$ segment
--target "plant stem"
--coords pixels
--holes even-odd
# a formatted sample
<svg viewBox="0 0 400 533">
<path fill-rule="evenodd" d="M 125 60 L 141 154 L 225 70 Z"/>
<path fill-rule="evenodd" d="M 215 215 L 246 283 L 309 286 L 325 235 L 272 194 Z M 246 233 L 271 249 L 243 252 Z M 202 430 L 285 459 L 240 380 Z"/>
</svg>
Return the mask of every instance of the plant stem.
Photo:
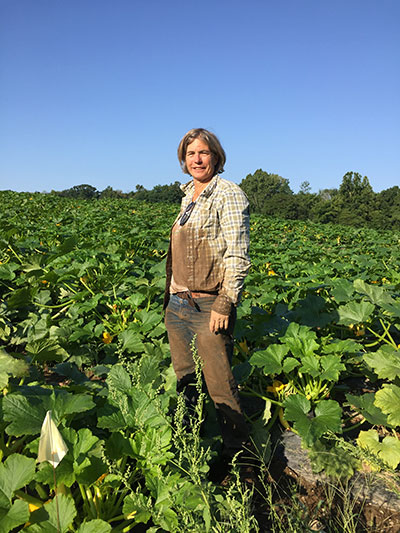
<svg viewBox="0 0 400 533">
<path fill-rule="evenodd" d="M 265 401 L 269 401 L 274 404 L 279 406 L 282 407 L 282 402 L 272 399 L 261 394 L 255 391 L 250 387 L 246 385 L 246 389 L 247 389 L 252 392 L 246 392 L 246 390 L 241 390 L 240 393 L 246 396 L 253 397 L 251 396 L 256 396 L 264 400 Z"/>
</svg>

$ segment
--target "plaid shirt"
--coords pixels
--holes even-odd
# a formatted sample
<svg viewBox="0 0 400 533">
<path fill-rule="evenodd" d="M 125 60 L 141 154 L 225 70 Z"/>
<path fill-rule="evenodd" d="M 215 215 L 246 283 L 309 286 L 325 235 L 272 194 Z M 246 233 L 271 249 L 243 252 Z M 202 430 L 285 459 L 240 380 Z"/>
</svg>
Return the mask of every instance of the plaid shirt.
<svg viewBox="0 0 400 533">
<path fill-rule="evenodd" d="M 212 179 L 199 197 L 189 219 L 182 228 L 187 232 L 185 257 L 187 261 L 187 285 L 189 290 L 196 292 L 219 292 L 212 309 L 222 314 L 229 314 L 232 304 L 237 305 L 239 301 L 245 278 L 250 268 L 249 247 L 249 203 L 244 193 L 239 186 L 216 175 Z M 174 223 L 178 221 L 192 199 L 194 192 L 194 185 L 191 181 L 181 187 L 186 196 L 182 199 L 180 212 Z M 167 260 L 167 279 L 165 307 L 169 298 L 169 290 L 172 274 L 172 253 L 170 244 Z"/>
</svg>

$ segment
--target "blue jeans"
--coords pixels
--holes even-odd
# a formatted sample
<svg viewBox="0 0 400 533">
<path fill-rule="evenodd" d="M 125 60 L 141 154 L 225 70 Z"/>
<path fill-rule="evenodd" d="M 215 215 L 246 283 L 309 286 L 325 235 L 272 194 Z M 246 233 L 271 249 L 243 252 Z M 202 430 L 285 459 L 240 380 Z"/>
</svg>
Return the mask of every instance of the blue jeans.
<svg viewBox="0 0 400 533">
<path fill-rule="evenodd" d="M 197 400 L 196 390 L 193 384 L 195 380 L 195 366 L 190 345 L 195 334 L 197 351 L 203 363 L 203 374 L 209 394 L 215 405 L 223 439 L 225 455 L 232 456 L 240 450 L 248 438 L 248 429 L 241 409 L 237 385 L 231 370 L 231 363 L 233 352 L 233 332 L 236 315 L 236 308 L 232 309 L 229 320 L 228 330 L 217 334 L 210 332 L 209 325 L 211 309 L 216 296 L 211 295 L 195 299 L 196 307 L 191 306 L 188 300 L 182 299 L 175 295 L 171 295 L 166 311 L 165 320 L 170 346 L 172 364 L 177 377 L 177 392 L 185 392 L 187 403 L 192 404 Z"/>
</svg>

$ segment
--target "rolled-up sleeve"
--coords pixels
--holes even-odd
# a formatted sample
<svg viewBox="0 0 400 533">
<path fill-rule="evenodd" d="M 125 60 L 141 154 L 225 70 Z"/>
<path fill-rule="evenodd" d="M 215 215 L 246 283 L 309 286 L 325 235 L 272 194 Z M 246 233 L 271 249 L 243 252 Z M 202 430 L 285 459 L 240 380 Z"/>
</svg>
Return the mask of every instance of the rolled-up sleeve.
<svg viewBox="0 0 400 533">
<path fill-rule="evenodd" d="M 215 311 L 225 315 L 229 314 L 232 304 L 236 306 L 239 302 L 245 278 L 248 273 L 250 266 L 249 246 L 250 238 L 249 239 L 250 230 L 249 203 L 245 194 L 239 187 L 224 192 L 219 199 L 218 210 L 221 233 L 227 245 L 222 258 L 224 270 L 224 276 L 221 289 L 214 303 L 213 308 Z"/>
</svg>

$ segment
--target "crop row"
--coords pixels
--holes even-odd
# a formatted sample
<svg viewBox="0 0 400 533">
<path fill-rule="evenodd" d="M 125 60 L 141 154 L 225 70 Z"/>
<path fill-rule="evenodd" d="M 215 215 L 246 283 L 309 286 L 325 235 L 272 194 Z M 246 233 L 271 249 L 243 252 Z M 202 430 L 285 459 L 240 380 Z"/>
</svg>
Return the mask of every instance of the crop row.
<svg viewBox="0 0 400 533">
<path fill-rule="evenodd" d="M 237 483 L 228 495 L 207 481 L 208 462 L 220 445 L 211 428 L 202 441 L 199 436 L 199 420 L 194 420 L 190 436 L 182 431 L 180 415 L 183 408 L 176 394 L 162 312 L 165 260 L 170 228 L 177 207 L 123 200 L 78 201 L 49 195 L 1 192 L 2 216 L 0 223 L 0 383 L 4 393 L 1 403 L 0 531 L 8 531 L 28 523 L 27 531 L 51 531 L 62 514 L 61 531 L 120 531 L 140 523 L 148 524 L 148 531 L 233 531 L 237 519 L 242 531 L 256 531 L 249 509 L 249 494 Z M 234 369 L 245 404 L 255 402 L 249 413 L 253 439 L 260 453 L 267 457 L 270 430 L 278 422 L 298 433 L 313 458 L 315 469 L 349 476 L 367 459 L 377 467 L 396 471 L 400 462 L 399 417 L 400 385 L 400 237 L 399 233 L 282 221 L 254 215 L 251 220 L 251 248 L 252 264 L 238 312 Z M 49 497 L 54 489 L 54 472 L 48 463 L 35 466 L 41 423 L 50 409 L 70 451 L 56 469 L 61 514 Z M 205 410 L 213 409 L 205 398 Z"/>
</svg>

